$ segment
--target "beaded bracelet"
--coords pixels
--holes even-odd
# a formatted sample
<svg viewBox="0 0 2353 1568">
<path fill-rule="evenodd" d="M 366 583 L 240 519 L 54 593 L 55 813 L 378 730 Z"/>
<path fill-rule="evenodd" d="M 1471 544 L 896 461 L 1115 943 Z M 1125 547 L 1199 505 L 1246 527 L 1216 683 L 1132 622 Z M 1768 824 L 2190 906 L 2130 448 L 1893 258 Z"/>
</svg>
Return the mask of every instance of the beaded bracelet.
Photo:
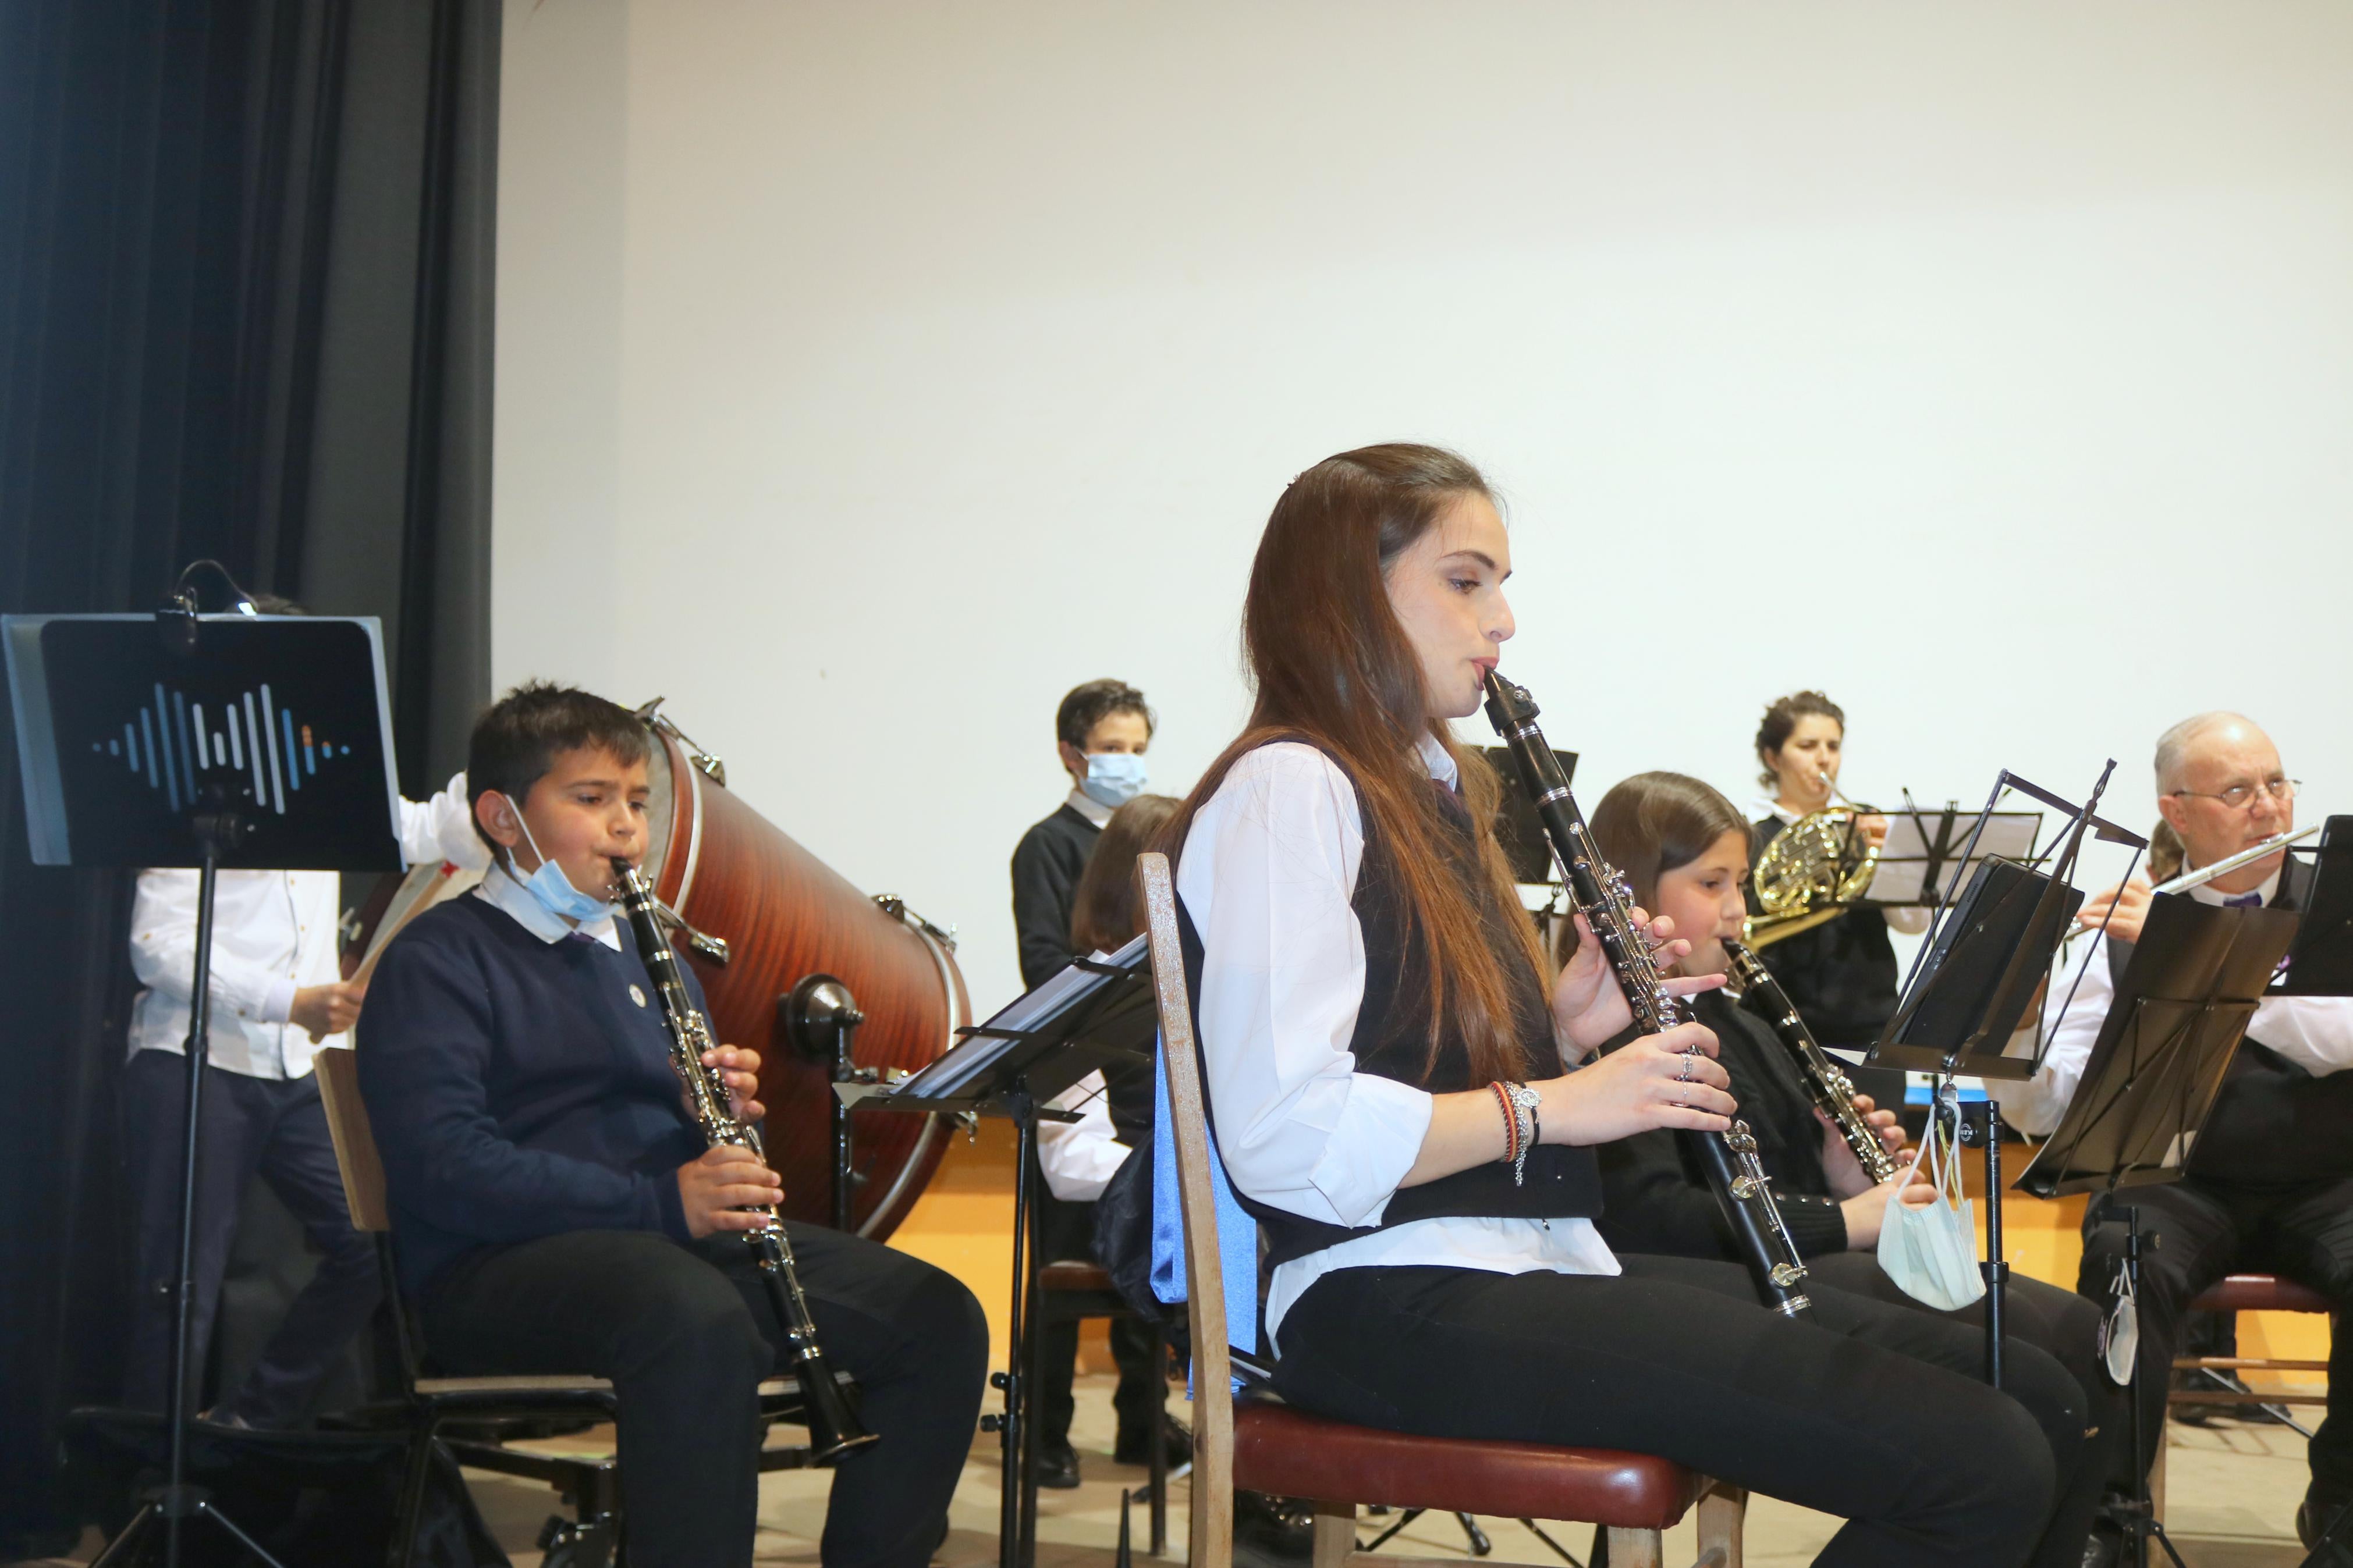
<svg viewBox="0 0 2353 1568">
<path fill-rule="evenodd" d="M 1506 1137 L 1506 1148 L 1501 1161 L 1516 1166 L 1523 1157 L 1520 1134 L 1521 1127 L 1518 1110 L 1506 1086 L 1502 1081 L 1493 1081 L 1490 1086 L 1497 1100 L 1504 1117 Z"/>
</svg>

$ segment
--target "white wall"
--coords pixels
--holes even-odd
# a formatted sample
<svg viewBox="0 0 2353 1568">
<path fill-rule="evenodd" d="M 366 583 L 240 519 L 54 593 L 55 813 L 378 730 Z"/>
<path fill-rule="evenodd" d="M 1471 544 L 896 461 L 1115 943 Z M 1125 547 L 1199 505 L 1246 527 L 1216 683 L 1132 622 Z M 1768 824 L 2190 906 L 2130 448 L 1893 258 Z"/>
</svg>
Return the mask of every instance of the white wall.
<svg viewBox="0 0 2353 1568">
<path fill-rule="evenodd" d="M 1182 791 L 1247 710 L 1234 645 L 1240 596 L 1259 524 L 1287 478 L 1334 449 L 1398 437 L 1460 446 L 1507 492 L 1521 630 L 1505 664 L 1545 701 L 1555 742 L 1584 752 L 1580 795 L 1650 766 L 1692 770 L 1747 799 L 1747 737 L 1767 698 L 1818 683 L 1848 708 L 1852 794 L 1980 800 L 1998 766 L 2075 792 L 2115 755 L 2121 816 L 2153 817 L 2146 760 L 2158 730 L 2195 709 L 2243 706 L 2273 729 L 2314 813 L 2353 808 L 2343 602 L 2353 583 L 2353 12 L 2337 4 L 1841 5 L 851 4 L 546 0 L 507 7 L 501 136 L 493 666 L 499 679 L 568 676 L 630 702 L 659 691 L 754 805 L 857 882 L 959 925 L 977 1003 L 1016 990 L 1005 864 L 1015 839 L 1060 796 L 1050 716 L 1067 686 L 1105 673 L 1139 682 L 1162 710 L 1155 786 Z"/>
</svg>

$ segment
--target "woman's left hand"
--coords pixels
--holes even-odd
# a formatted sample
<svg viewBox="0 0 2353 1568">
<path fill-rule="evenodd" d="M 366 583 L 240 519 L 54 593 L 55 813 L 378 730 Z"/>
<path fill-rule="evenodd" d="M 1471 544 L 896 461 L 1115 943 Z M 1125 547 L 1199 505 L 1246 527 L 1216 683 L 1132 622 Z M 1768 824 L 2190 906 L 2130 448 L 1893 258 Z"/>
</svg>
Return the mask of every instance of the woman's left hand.
<svg viewBox="0 0 2353 1568">
<path fill-rule="evenodd" d="M 1883 815 L 1869 814 L 1856 817 L 1856 826 L 1862 833 L 1870 848 L 1876 850 L 1883 848 L 1889 831 L 1889 819 Z"/>
<path fill-rule="evenodd" d="M 1556 982 L 1553 1002 L 1556 1030 L 1581 1058 L 1625 1030 L 1633 1021 L 1632 1012 L 1583 913 L 1574 916 L 1578 941 L 1575 953 Z M 1663 916 L 1654 921 L 1638 907 L 1631 911 L 1638 928 L 1643 932 L 1658 969 L 1667 970 L 1691 952 L 1691 942 L 1674 938 L 1672 921 Z M 1726 976 L 1719 973 L 1706 976 L 1669 978 L 1664 984 L 1669 996 L 1684 997 L 1723 986 Z"/>
<path fill-rule="evenodd" d="M 765 1118 L 765 1108 L 755 1098 L 759 1090 L 758 1070 L 762 1059 L 756 1051 L 747 1047 L 723 1046 L 703 1052 L 702 1061 L 706 1068 L 719 1068 L 728 1090 L 731 1108 L 738 1121 L 755 1122 Z"/>
</svg>

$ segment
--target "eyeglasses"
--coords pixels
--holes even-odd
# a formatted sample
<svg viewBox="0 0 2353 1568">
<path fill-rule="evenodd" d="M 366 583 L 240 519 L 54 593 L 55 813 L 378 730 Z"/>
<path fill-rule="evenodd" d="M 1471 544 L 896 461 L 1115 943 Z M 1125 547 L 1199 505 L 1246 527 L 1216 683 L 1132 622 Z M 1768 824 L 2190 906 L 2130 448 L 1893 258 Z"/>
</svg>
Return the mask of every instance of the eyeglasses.
<svg viewBox="0 0 2353 1568">
<path fill-rule="evenodd" d="M 2293 801 L 2300 785 L 2300 780 L 2275 778 L 2258 784 L 2239 784 L 2219 793 L 2177 790 L 2170 793 L 2174 795 L 2217 800 L 2233 811 L 2247 809 L 2259 792 L 2269 795 L 2275 803 L 2285 804 Z"/>
</svg>

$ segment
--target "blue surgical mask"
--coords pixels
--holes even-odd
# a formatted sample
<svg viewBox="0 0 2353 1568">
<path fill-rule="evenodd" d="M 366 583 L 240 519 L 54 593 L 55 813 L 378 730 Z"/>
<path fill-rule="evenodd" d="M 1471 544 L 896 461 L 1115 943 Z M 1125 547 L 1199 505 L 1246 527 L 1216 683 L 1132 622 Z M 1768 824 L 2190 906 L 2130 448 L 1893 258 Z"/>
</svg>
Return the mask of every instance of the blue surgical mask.
<svg viewBox="0 0 2353 1568">
<path fill-rule="evenodd" d="M 550 913 L 579 924 L 608 916 L 612 907 L 607 900 L 579 891 L 558 865 L 540 851 L 519 808 L 515 809 L 516 820 L 540 863 L 535 871 L 521 884 L 541 907 Z M 511 857 L 507 865 L 511 876 L 514 869 Z"/>
<path fill-rule="evenodd" d="M 1883 1216 L 1877 1256 L 1883 1272 L 1906 1294 L 1937 1310 L 1953 1311 L 1970 1305 L 1985 1294 L 1986 1286 L 1979 1271 L 1972 1204 L 1963 1196 L 1958 1158 L 1943 1116 L 1932 1115 L 1923 1158 L 1928 1160 L 1931 1178 L 1938 1192 L 1934 1203 L 1914 1208 L 1891 1196 Z"/>
<path fill-rule="evenodd" d="M 1089 773 L 1080 787 L 1088 797 L 1107 807 L 1116 808 L 1139 795 L 1148 781 L 1145 760 L 1140 753 L 1089 753 L 1086 757 Z"/>
</svg>

